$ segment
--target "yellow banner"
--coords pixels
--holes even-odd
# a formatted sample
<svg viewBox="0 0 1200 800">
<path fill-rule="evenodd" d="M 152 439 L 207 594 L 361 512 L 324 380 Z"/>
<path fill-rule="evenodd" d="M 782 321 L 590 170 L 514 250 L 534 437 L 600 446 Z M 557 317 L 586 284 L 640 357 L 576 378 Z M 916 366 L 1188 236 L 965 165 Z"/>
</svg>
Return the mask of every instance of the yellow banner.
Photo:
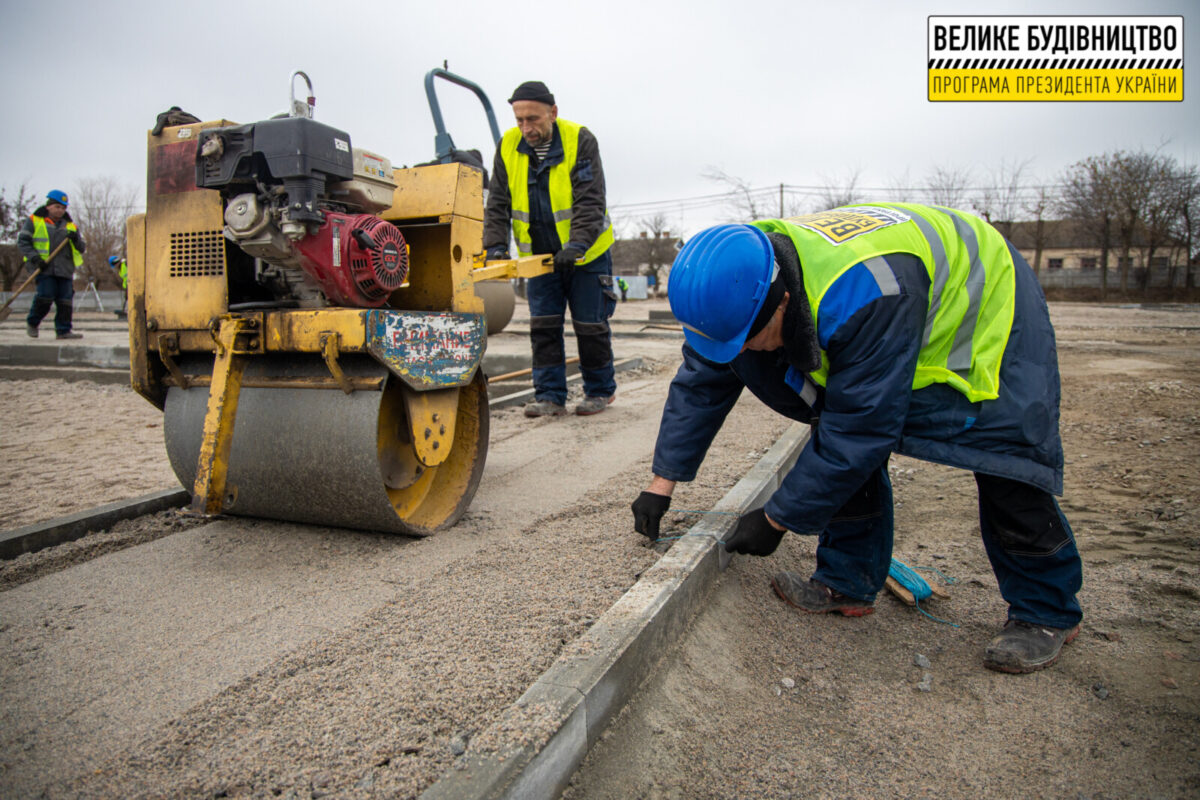
<svg viewBox="0 0 1200 800">
<path fill-rule="evenodd" d="M 1183 69 L 1028 69 L 1009 68 L 1005 69 L 929 69 L 928 99 L 933 102 L 1073 101 L 1078 102 L 1178 102 L 1183 100 Z"/>
</svg>

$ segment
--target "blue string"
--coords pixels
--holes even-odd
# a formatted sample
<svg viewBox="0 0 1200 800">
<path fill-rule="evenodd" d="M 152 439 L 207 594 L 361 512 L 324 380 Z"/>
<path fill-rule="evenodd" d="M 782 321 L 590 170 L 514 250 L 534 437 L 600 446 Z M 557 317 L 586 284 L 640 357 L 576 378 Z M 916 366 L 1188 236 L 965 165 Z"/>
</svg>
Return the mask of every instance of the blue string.
<svg viewBox="0 0 1200 800">
<path fill-rule="evenodd" d="M 889 575 L 913 594 L 914 598 L 919 601 L 932 596 L 932 590 L 924 579 L 904 563 L 893 557 L 890 564 Z"/>
<path fill-rule="evenodd" d="M 933 572 L 941 578 L 943 583 L 947 585 L 952 585 L 956 583 L 957 579 L 947 576 L 935 567 L 914 567 L 917 570 Z"/>
<path fill-rule="evenodd" d="M 959 628 L 959 624 L 950 622 L 946 620 L 941 619 L 930 614 L 922 608 L 918 602 L 916 605 L 917 609 L 924 615 L 938 623 L 949 625 L 952 627 Z"/>
<path fill-rule="evenodd" d="M 961 626 L 934 616 L 920 606 L 920 601 L 928 598 L 932 595 L 932 591 L 927 582 L 911 568 L 893 557 L 889 571 L 889 575 L 913 594 L 918 611 L 932 620 L 957 628 Z M 928 567 L 918 569 L 935 572 L 948 584 L 955 583 L 954 579 L 949 578 L 935 568 Z"/>
</svg>

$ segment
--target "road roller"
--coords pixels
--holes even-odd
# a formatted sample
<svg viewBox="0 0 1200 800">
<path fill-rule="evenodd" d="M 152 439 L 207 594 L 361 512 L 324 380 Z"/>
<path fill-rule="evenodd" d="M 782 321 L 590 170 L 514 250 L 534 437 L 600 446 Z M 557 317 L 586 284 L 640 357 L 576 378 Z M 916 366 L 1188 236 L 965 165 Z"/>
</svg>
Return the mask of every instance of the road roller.
<svg viewBox="0 0 1200 800">
<path fill-rule="evenodd" d="M 423 536 L 454 524 L 466 510 L 479 484 L 488 446 L 488 391 L 482 361 L 488 340 L 483 300 L 474 292 L 477 281 L 538 275 L 550 270 L 540 257 L 484 264 L 482 166 L 458 162 L 449 151 L 427 165 L 395 169 L 387 158 L 355 145 L 348 133 L 314 119 L 311 81 L 301 71 L 292 75 L 289 111 L 249 125 L 221 119 L 160 126 L 148 134 L 146 212 L 127 221 L 131 382 L 135 391 L 163 410 L 167 456 L 183 486 L 192 488 L 192 511 L 206 515 L 232 514 Z M 465 79 L 437 69 L 425 79 L 428 94 L 434 73 L 475 90 L 484 103 L 496 139 L 500 136 L 485 94 Z M 297 76 L 308 86 L 308 99 L 295 98 Z M 444 132 L 431 94 L 440 143 Z"/>
</svg>

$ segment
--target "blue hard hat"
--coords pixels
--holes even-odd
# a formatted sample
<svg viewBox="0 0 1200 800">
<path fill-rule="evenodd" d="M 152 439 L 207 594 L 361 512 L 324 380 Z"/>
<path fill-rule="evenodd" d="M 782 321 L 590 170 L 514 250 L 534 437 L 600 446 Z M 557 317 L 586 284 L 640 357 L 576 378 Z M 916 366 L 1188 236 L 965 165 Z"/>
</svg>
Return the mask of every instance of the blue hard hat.
<svg viewBox="0 0 1200 800">
<path fill-rule="evenodd" d="M 108 261 L 111 267 L 116 267 L 116 266 L 120 260 L 118 256 L 109 256 Z"/>
<path fill-rule="evenodd" d="M 60 204 L 66 207 L 69 205 L 68 201 L 68 197 L 66 193 L 60 190 L 51 190 L 46 197 L 48 203 L 55 203 Z"/>
<path fill-rule="evenodd" d="M 686 342 L 701 356 L 716 363 L 728 363 L 739 354 L 764 303 L 776 271 L 772 246 L 764 232 L 750 225 L 726 224 L 707 228 L 689 240 L 674 260 L 668 279 L 668 296 L 673 314 L 683 325 Z"/>
</svg>

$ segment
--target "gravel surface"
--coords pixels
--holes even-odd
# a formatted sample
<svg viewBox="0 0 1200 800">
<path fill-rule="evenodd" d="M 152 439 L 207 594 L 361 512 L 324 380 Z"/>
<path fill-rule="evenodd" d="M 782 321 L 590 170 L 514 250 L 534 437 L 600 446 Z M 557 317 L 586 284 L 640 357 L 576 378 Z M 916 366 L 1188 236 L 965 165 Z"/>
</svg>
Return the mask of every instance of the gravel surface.
<svg viewBox="0 0 1200 800">
<path fill-rule="evenodd" d="M 163 444 L 162 413 L 125 386 L 40 379 L 36 380 L 0 380 L 0 404 L 5 420 L 0 443 L 0 495 L 7 501 L 0 505 L 0 530 L 10 529 L 180 485 L 167 460 Z"/>
<path fill-rule="evenodd" d="M 647 483 L 654 436 L 679 342 L 645 340 L 632 349 L 656 354 L 645 369 L 621 378 L 618 402 L 598 417 L 528 421 L 515 408 L 494 413 L 487 472 L 469 513 L 455 529 L 422 541 L 262 521 L 226 520 L 196 527 L 168 511 L 0 568 L 0 797 L 414 797 L 469 750 L 495 746 L 479 736 L 565 646 L 589 628 L 658 556 L 631 528 L 628 504 Z M 1003 620 L 1004 608 L 979 543 L 973 481 L 967 473 L 899 457 L 891 463 L 898 506 L 896 556 L 954 577 L 950 599 L 925 603 L 928 612 L 962 627 L 941 625 L 887 596 L 863 620 L 806 616 L 778 601 L 765 582 L 777 569 L 812 569 L 813 541 L 791 535 L 770 559 L 737 558 L 695 619 L 687 639 L 649 674 L 634 703 L 617 719 L 566 789 L 569 798 L 888 797 L 1192 797 L 1200 795 L 1200 486 L 1200 312 L 1055 305 L 1065 389 L 1066 509 L 1085 559 L 1084 631 L 1052 670 L 1023 677 L 983 670 L 981 649 Z M 10 526 L 152 491 L 174 483 L 162 449 L 158 412 L 123 388 L 43 381 L 0 382 L 4 408 L 70 408 L 71 423 L 45 439 L 18 426 L 4 430 L 0 483 L 13 506 L 40 508 Z M 678 487 L 674 509 L 708 509 L 753 465 L 788 423 L 746 396 L 717 440 L 697 481 Z M 684 532 L 697 517 L 672 511 L 664 535 Z"/>
<path fill-rule="evenodd" d="M 103 555 L 85 541 L 19 558 L 0 573 L 43 569 L 35 580 L 12 580 L 0 598 L 0 686 L 5 686 L 0 721 L 0 795 L 65 797 L 244 796 L 409 797 L 431 784 L 570 642 L 582 633 L 659 557 L 631 527 L 628 505 L 645 484 L 661 406 L 675 364 L 653 360 L 645 369 L 621 375 L 618 402 L 598 417 L 527 420 L 518 408 L 494 412 L 488 466 L 478 494 L 463 522 L 448 532 L 418 540 L 234 518 L 180 530 L 168 515 L 123 524 L 146 528 L 141 544 Z M 680 508 L 710 508 L 766 450 L 787 424 L 747 397 L 714 446 L 722 464 L 679 493 Z M 89 409 L 88 395 L 105 387 L 32 381 L 10 390 L 59 398 L 69 393 Z M 159 442 L 114 452 L 112 459 L 161 459 Z"/>
</svg>

